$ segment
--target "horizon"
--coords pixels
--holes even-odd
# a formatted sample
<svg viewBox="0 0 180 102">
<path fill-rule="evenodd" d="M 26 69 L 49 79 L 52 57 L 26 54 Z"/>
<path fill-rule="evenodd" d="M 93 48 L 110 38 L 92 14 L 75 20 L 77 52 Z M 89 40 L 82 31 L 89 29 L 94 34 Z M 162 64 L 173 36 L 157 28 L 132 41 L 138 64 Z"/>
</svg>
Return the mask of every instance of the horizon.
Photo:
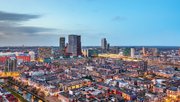
<svg viewBox="0 0 180 102">
<path fill-rule="evenodd" d="M 125 46 L 127 45 L 118 46 L 114 45 L 116 46 L 114 46 L 113 45 L 109 47 L 144 47 L 145 48 L 156 47 L 154 48 L 159 47 L 171 47 L 180 48 L 180 46 L 155 46 L 157 45 L 153 46 L 140 46 L 142 45 L 138 46 Z M 23 46 L 0 46 L 0 48 L 7 47 L 13 48 L 14 47 L 26 47 L 24 48 L 29 47 L 57 47 L 58 48 L 60 46 L 25 46 L 21 45 Z M 99 47 L 100 48 L 102 46 L 81 46 L 84 47 Z"/>
<path fill-rule="evenodd" d="M 82 46 L 100 46 L 101 42 L 101 38 L 106 38 L 111 46 L 180 46 L 180 40 L 178 39 L 180 36 L 180 13 L 179 0 L 153 0 L 147 1 L 141 0 L 137 1 L 129 0 L 125 1 L 121 0 L 107 1 L 109 0 L 77 0 L 56 0 L 49 1 L 39 0 L 30 0 L 26 1 L 22 0 L 1 0 L 0 9 L 0 47 L 7 46 L 58 46 L 59 42 L 59 37 L 63 36 L 66 37 L 66 43 L 67 41 L 67 35 L 74 34 L 81 35 Z"/>
</svg>

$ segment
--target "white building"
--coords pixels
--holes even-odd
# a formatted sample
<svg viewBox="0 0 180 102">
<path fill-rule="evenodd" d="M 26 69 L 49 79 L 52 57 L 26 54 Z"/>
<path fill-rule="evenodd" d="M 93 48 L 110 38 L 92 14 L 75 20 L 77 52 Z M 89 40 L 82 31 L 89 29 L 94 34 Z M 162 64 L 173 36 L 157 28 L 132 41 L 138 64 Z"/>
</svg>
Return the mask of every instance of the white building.
<svg viewBox="0 0 180 102">
<path fill-rule="evenodd" d="M 135 49 L 133 48 L 131 48 L 131 57 L 134 58 L 135 56 Z"/>
<path fill-rule="evenodd" d="M 33 61 L 35 60 L 35 52 L 34 51 L 30 51 L 29 54 L 32 62 Z"/>
</svg>

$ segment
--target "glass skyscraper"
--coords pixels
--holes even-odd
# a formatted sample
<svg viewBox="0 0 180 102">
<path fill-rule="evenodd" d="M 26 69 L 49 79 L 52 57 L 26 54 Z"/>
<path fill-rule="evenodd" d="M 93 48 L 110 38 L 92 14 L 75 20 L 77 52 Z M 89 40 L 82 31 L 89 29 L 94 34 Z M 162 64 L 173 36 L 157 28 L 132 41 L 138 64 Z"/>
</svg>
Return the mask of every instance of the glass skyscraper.
<svg viewBox="0 0 180 102">
<path fill-rule="evenodd" d="M 59 46 L 60 50 L 64 50 L 65 46 L 65 37 L 60 37 L 59 42 Z"/>
<path fill-rule="evenodd" d="M 82 54 L 81 51 L 81 36 L 79 35 L 69 35 L 68 38 L 69 43 L 68 44 L 68 53 L 71 53 L 73 57 L 74 56 L 78 56 Z"/>
</svg>

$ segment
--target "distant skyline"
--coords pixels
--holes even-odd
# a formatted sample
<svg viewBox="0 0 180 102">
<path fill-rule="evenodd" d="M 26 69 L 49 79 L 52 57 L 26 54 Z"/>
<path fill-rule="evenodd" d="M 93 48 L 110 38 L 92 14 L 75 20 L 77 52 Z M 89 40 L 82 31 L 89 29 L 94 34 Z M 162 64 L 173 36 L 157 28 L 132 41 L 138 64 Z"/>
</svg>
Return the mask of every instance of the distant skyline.
<svg viewBox="0 0 180 102">
<path fill-rule="evenodd" d="M 59 46 L 59 37 L 65 36 L 67 42 L 67 35 L 74 34 L 81 35 L 82 42 L 82 46 L 101 46 L 101 38 L 106 38 L 110 45 L 115 46 L 180 46 L 180 5 L 180 0 L 0 0 L 0 46 L 23 46 L 21 45 L 29 46 Z"/>
</svg>

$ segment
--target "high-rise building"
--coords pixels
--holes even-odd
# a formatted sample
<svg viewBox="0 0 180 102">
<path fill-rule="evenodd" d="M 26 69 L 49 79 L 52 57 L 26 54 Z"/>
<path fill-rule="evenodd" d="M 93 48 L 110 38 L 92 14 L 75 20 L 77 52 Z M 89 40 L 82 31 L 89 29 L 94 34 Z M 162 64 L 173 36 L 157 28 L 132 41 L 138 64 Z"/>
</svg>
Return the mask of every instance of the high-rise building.
<svg viewBox="0 0 180 102">
<path fill-rule="evenodd" d="M 107 51 L 111 50 L 110 49 L 110 44 L 108 42 L 106 49 L 107 47 Z"/>
<path fill-rule="evenodd" d="M 69 35 L 68 38 L 68 43 L 69 41 L 68 46 L 68 53 L 71 53 L 73 57 L 74 56 L 77 56 L 82 55 L 81 50 L 81 36 L 79 35 Z"/>
<path fill-rule="evenodd" d="M 60 37 L 59 42 L 59 46 L 60 50 L 64 50 L 65 46 L 65 37 Z"/>
<path fill-rule="evenodd" d="M 102 38 L 101 41 L 101 46 L 102 50 L 106 50 L 107 48 L 107 42 L 106 38 Z"/>
<path fill-rule="evenodd" d="M 101 41 L 101 49 L 102 53 L 105 53 L 110 51 L 110 43 L 107 42 L 106 38 L 102 38 Z"/>
<path fill-rule="evenodd" d="M 60 37 L 59 41 L 59 45 L 60 55 L 65 55 L 65 37 Z"/>
<path fill-rule="evenodd" d="M 7 72 L 13 72 L 17 71 L 17 61 L 16 57 L 10 57 L 10 58 L 6 60 L 5 67 L 4 71 Z"/>
<path fill-rule="evenodd" d="M 131 57 L 134 58 L 135 56 L 135 49 L 133 48 L 131 48 Z"/>
</svg>

